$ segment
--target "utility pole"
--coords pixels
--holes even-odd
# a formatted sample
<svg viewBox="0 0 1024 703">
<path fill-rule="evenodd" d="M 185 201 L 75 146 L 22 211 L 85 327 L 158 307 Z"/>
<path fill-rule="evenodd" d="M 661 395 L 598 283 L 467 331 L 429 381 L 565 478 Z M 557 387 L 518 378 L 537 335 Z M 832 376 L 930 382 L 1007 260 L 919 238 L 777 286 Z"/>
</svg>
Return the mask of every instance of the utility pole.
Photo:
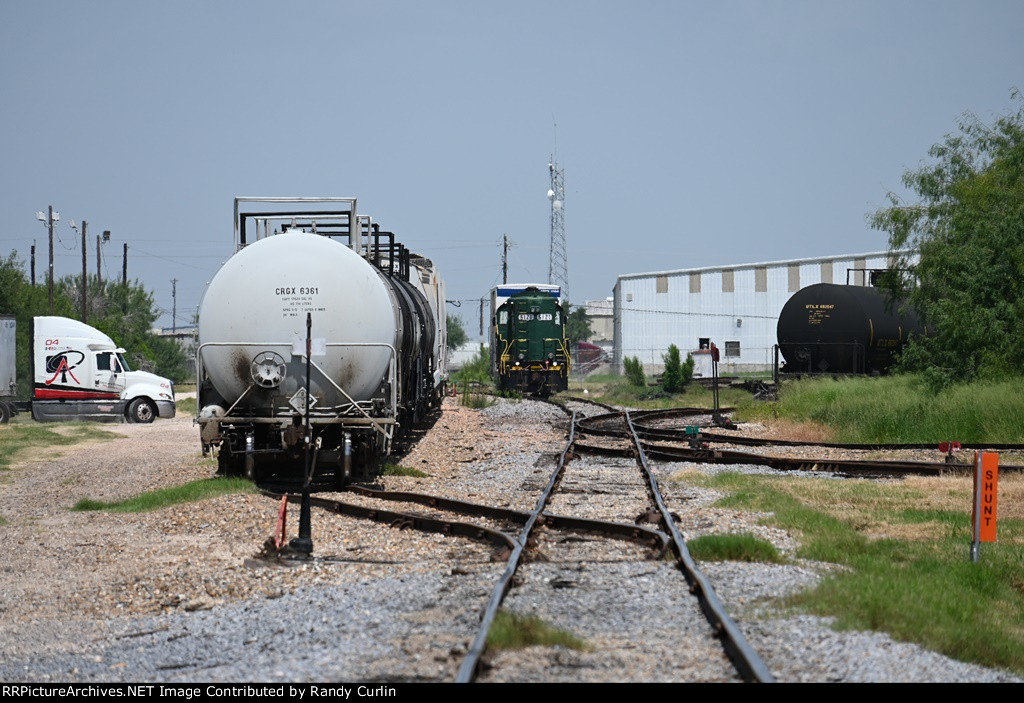
<svg viewBox="0 0 1024 703">
<path fill-rule="evenodd" d="M 54 221 L 53 218 L 53 208 L 51 204 L 49 208 L 48 228 L 49 234 L 49 254 L 48 277 L 49 305 L 49 310 L 51 317 L 54 312 L 54 253 L 53 230 Z"/>
<path fill-rule="evenodd" d="M 172 334 L 176 334 L 176 288 L 177 278 L 172 279 Z"/>
<path fill-rule="evenodd" d="M 123 246 L 123 257 L 122 280 L 123 284 L 127 287 L 127 260 L 128 246 L 126 241 Z"/>
<path fill-rule="evenodd" d="M 509 239 L 507 234 L 503 234 L 503 245 L 502 268 L 502 277 L 503 285 L 507 284 L 508 275 L 508 259 Z"/>
<path fill-rule="evenodd" d="M 48 216 L 39 211 L 36 214 L 37 219 L 42 222 L 48 228 L 49 248 L 49 271 L 48 276 L 49 298 L 49 304 L 50 314 L 52 315 L 54 311 L 54 257 L 53 232 L 54 222 L 59 220 L 59 213 L 55 213 L 51 204 L 48 211 Z"/>
<path fill-rule="evenodd" d="M 81 319 L 83 323 L 87 323 L 87 242 L 86 235 L 87 223 L 84 219 L 82 222 L 82 292 L 81 315 Z"/>
<path fill-rule="evenodd" d="M 31 284 L 34 289 L 36 282 L 36 246 L 34 242 L 31 248 Z"/>
<path fill-rule="evenodd" d="M 479 301 L 479 333 L 483 338 L 484 330 L 484 307 L 485 299 L 481 298 Z"/>
<path fill-rule="evenodd" d="M 97 235 L 96 250 L 96 266 L 98 285 L 100 291 L 103 291 L 102 284 L 101 261 L 101 239 L 100 235 Z"/>
</svg>

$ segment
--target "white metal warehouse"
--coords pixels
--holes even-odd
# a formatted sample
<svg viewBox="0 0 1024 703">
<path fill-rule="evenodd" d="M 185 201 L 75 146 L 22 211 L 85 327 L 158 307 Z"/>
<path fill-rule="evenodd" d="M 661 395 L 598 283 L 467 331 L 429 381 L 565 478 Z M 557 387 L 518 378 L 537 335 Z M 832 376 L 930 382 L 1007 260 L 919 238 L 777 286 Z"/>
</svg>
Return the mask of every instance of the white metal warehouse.
<svg viewBox="0 0 1024 703">
<path fill-rule="evenodd" d="M 663 368 L 663 355 L 671 344 L 676 344 L 683 353 L 699 349 L 702 340 L 713 342 L 721 352 L 720 373 L 769 370 L 774 362 L 777 320 L 783 307 L 792 294 L 804 287 L 819 283 L 872 285 L 872 272 L 890 268 L 890 252 L 875 252 L 782 261 L 622 275 L 618 277 L 614 290 L 614 363 L 621 370 L 623 357 L 638 357 L 648 372 L 660 372 Z"/>
</svg>

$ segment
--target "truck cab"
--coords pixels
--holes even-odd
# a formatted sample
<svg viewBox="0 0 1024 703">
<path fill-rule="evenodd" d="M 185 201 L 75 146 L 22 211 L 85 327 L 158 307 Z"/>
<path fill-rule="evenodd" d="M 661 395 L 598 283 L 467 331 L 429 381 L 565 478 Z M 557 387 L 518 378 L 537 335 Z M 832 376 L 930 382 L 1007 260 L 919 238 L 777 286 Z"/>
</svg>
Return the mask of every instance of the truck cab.
<svg viewBox="0 0 1024 703">
<path fill-rule="evenodd" d="M 157 417 L 166 418 L 174 417 L 175 411 L 173 385 L 170 380 L 147 372 L 132 371 L 123 356 L 125 350 L 116 346 L 110 337 L 89 325 L 68 318 L 43 316 L 33 318 L 32 345 L 33 388 L 31 403 L 32 417 L 38 421 L 91 420 L 97 421 L 149 423 Z"/>
</svg>

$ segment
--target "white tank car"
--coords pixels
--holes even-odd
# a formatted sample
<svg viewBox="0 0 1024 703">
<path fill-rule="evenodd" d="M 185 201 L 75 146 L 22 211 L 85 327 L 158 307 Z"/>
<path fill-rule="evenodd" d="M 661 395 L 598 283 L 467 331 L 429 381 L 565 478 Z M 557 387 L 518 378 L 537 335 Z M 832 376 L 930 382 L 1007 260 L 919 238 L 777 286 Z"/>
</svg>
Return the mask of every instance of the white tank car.
<svg viewBox="0 0 1024 703">
<path fill-rule="evenodd" d="M 447 337 L 445 283 L 430 260 L 422 257 L 412 257 L 411 265 L 418 275 L 409 277 L 414 286 L 422 292 L 437 323 L 437 330 L 433 347 L 435 360 L 434 387 L 440 389 L 445 385 L 447 378 Z"/>
<path fill-rule="evenodd" d="M 428 409 L 440 403 L 445 383 L 444 284 L 429 260 L 413 256 L 389 234 L 386 246 L 366 235 L 370 220 L 353 212 L 337 210 L 339 199 L 326 200 L 329 210 L 315 210 L 316 199 L 236 199 L 236 242 L 241 248 L 212 279 L 200 304 L 197 354 L 198 422 L 204 452 L 216 452 L 222 473 L 242 473 L 270 483 L 286 483 L 302 474 L 308 446 L 315 474 L 333 483 L 343 483 L 355 469 L 367 468 L 392 449 L 394 440 L 426 417 Z M 312 362 L 309 377 L 309 432 L 305 410 L 307 314 L 311 316 Z M 276 203 L 269 211 L 240 212 L 238 207 L 252 203 Z M 281 212 L 279 203 L 299 203 L 297 212 Z M 246 243 L 246 223 L 256 230 L 256 242 Z M 270 223 L 280 224 L 284 232 L 270 234 Z"/>
<path fill-rule="evenodd" d="M 338 389 L 342 389 L 355 401 L 371 399 L 386 377 L 398 334 L 390 293 L 379 272 L 348 247 L 328 237 L 302 232 L 288 232 L 251 243 L 230 259 L 209 284 L 199 308 L 199 339 L 205 371 L 224 401 L 233 405 L 247 390 L 253 401 L 268 405 L 275 398 L 283 404 L 304 386 L 305 368 L 303 357 L 291 354 L 297 342 L 300 355 L 304 353 L 307 311 L 312 313 L 312 338 L 327 340 L 326 355 L 312 357 L 320 372 L 311 373 L 311 394 L 321 408 L 350 402 Z"/>
</svg>

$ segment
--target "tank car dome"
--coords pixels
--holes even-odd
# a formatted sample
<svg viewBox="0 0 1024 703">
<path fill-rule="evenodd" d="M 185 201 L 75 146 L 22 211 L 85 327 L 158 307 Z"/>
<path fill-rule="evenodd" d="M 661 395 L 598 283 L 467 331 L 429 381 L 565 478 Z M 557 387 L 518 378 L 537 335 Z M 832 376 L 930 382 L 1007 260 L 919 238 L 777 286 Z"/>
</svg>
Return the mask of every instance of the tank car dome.
<svg viewBox="0 0 1024 703">
<path fill-rule="evenodd" d="M 199 308 L 199 350 L 206 373 L 219 394 L 231 405 L 249 390 L 244 403 L 279 407 L 304 386 L 305 364 L 301 356 L 292 356 L 294 341 L 304 350 L 307 311 L 312 313 L 312 338 L 327 341 L 326 356 L 313 355 L 313 363 L 324 371 L 311 373 L 311 393 L 320 406 L 335 406 L 349 401 L 333 387 L 338 384 L 353 400 L 364 400 L 375 394 L 387 372 L 392 353 L 386 345 L 396 345 L 396 324 L 389 292 L 379 273 L 347 246 L 321 235 L 292 231 L 258 240 L 239 251 L 224 265 L 209 284 Z"/>
</svg>

